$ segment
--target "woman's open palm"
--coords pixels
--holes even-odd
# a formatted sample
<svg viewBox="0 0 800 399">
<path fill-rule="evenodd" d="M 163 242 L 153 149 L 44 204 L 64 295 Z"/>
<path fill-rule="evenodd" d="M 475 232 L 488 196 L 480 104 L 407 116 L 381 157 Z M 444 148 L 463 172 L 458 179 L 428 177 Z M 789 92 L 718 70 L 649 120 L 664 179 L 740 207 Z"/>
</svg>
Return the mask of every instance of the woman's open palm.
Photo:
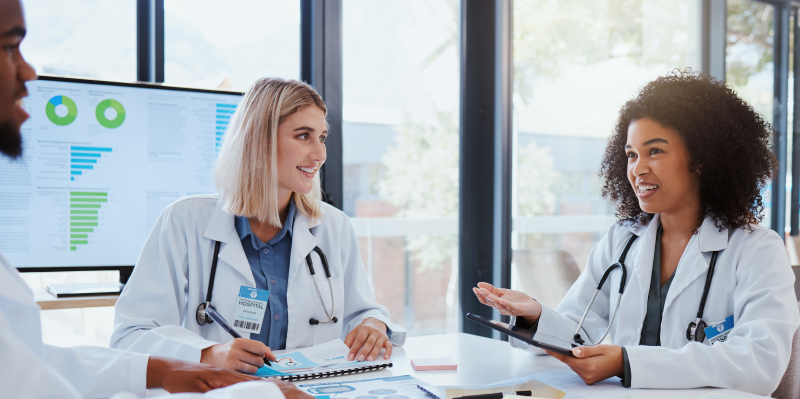
<svg viewBox="0 0 800 399">
<path fill-rule="evenodd" d="M 541 305 L 531 297 L 523 292 L 507 289 L 495 287 L 488 283 L 481 282 L 473 291 L 481 303 L 492 307 L 498 310 L 501 314 L 511 316 L 525 317 L 530 321 L 535 323 L 542 311 Z"/>
</svg>

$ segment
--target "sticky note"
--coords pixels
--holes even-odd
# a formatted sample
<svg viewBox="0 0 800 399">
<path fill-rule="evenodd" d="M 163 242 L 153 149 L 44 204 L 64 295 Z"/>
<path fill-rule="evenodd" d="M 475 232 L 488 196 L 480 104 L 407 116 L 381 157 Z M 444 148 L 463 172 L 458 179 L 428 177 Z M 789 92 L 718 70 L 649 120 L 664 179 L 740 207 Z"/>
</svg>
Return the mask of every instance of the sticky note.
<svg viewBox="0 0 800 399">
<path fill-rule="evenodd" d="M 418 371 L 441 370 L 457 370 L 457 363 L 449 356 L 442 358 L 418 359 L 412 359 L 411 364 L 414 369 Z"/>
</svg>

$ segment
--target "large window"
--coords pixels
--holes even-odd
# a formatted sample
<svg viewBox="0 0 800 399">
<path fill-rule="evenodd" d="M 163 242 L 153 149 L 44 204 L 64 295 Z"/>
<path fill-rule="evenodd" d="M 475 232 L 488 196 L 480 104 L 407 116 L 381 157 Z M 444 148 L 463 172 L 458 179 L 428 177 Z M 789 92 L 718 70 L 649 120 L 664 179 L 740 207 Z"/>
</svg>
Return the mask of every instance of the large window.
<svg viewBox="0 0 800 399">
<path fill-rule="evenodd" d="M 99 0 L 72 0 L 68 1 L 42 0 L 33 0 L 23 2 L 28 33 L 20 48 L 27 61 L 32 64 L 38 73 L 107 79 L 111 80 L 132 81 L 136 79 L 136 0 L 105 1 Z"/>
<path fill-rule="evenodd" d="M 172 85 L 212 88 L 227 88 L 245 91 L 257 79 L 263 77 L 300 78 L 300 0 L 246 0 L 233 2 L 177 0 L 165 0 L 165 82 Z"/>
<path fill-rule="evenodd" d="M 28 62 L 32 64 L 38 73 L 95 78 L 133 82 L 136 78 L 136 0 L 107 1 L 91 0 L 51 1 L 45 0 L 23 1 L 27 30 L 27 34 L 20 50 Z M 41 311 L 43 339 L 45 343 L 60 346 L 89 345 L 107 346 L 112 331 L 113 307 Z M 21 276 L 34 289 L 42 292 L 47 284 L 56 283 L 109 282 L 119 280 L 118 272 L 83 272 L 79 273 L 26 273 Z"/>
<path fill-rule="evenodd" d="M 775 9 L 772 5 L 746 0 L 727 0 L 726 65 L 726 82 L 767 121 L 773 121 L 774 73 L 774 29 Z M 762 192 L 763 200 L 765 207 L 761 224 L 767 228 L 771 227 L 772 195 L 772 185 L 768 184 Z"/>
<path fill-rule="evenodd" d="M 391 0 L 345 0 L 343 4 L 344 180 L 344 211 L 350 216 L 360 240 L 363 261 L 374 284 L 378 302 L 388 307 L 393 320 L 415 335 L 456 331 L 458 217 L 459 89 L 459 2 L 452 0 L 423 1 Z"/>
<path fill-rule="evenodd" d="M 300 74 L 300 0 L 240 1 L 229 3 L 205 1 L 165 0 L 165 76 L 167 84 L 212 88 L 228 88 L 245 91 L 256 78 L 268 76 L 298 79 Z M 80 76 L 123 81 L 136 81 L 136 22 L 137 2 L 133 0 L 102 1 L 98 0 L 75 0 L 67 1 L 32 0 L 24 2 L 28 34 L 22 45 L 22 53 L 38 72 L 59 75 Z M 41 313 L 44 342 L 58 346 L 92 345 L 107 346 L 113 329 L 113 307 L 59 310 L 48 310 Z M 74 272 L 70 273 L 24 273 L 23 278 L 36 292 L 42 292 L 47 284 L 108 282 L 119 281 L 118 272 Z"/>
<path fill-rule="evenodd" d="M 682 0 L 667 2 L 656 0 L 575 0 L 571 1 L 517 0 L 514 4 L 514 127 L 512 265 L 512 287 L 529 293 L 548 306 L 556 306 L 585 265 L 590 251 L 616 220 L 612 204 L 600 197 L 601 180 L 598 175 L 602 155 L 621 106 L 635 95 L 644 84 L 677 68 L 691 67 L 698 71 L 700 66 L 700 0 Z"/>
</svg>

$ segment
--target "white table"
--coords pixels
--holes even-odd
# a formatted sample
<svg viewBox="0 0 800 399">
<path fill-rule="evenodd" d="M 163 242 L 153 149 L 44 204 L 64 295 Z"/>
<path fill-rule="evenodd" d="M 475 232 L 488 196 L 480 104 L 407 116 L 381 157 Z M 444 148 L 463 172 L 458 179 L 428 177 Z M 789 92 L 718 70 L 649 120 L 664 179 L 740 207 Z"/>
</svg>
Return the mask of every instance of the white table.
<svg viewBox="0 0 800 399">
<path fill-rule="evenodd" d="M 358 380 L 392 376 L 409 375 L 435 386 L 474 386 L 485 385 L 509 379 L 526 376 L 564 366 L 561 362 L 549 356 L 538 355 L 510 347 L 510 343 L 461 333 L 407 338 L 404 347 L 395 347 L 392 356 L 393 367 L 385 370 L 347 376 L 297 382 L 296 384 Z M 707 389 L 685 390 L 630 390 L 629 394 L 621 398 L 637 399 L 698 398 L 710 392 L 717 392 L 736 397 L 747 398 L 759 398 L 760 396 L 731 390 Z M 415 371 L 410 365 L 410 359 L 421 358 L 435 358 L 452 356 L 458 364 L 458 370 L 436 371 Z"/>
</svg>

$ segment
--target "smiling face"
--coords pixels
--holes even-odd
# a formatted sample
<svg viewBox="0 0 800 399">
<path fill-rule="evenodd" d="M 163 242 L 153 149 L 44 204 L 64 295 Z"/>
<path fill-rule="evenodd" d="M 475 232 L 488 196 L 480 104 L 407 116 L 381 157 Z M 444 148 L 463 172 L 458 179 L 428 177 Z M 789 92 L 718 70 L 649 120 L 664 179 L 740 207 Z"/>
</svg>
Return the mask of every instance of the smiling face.
<svg viewBox="0 0 800 399">
<path fill-rule="evenodd" d="M 286 198 L 292 193 L 307 194 L 312 191 L 315 176 L 326 159 L 326 150 L 325 141 L 328 133 L 323 110 L 315 106 L 305 106 L 287 118 L 277 128 L 277 150 L 278 180 L 279 198 Z"/>
<path fill-rule="evenodd" d="M 0 152 L 13 157 L 18 156 L 21 152 L 21 143 L 20 128 L 22 124 L 29 116 L 22 108 L 22 98 L 27 96 L 25 82 L 36 78 L 36 74 L 32 67 L 22 57 L 19 46 L 25 35 L 25 24 L 21 5 L 18 0 L 0 0 Z"/>
<path fill-rule="evenodd" d="M 691 158 L 683 139 L 677 131 L 665 127 L 649 119 L 635 120 L 629 125 L 625 150 L 628 161 L 627 175 L 630 183 L 637 196 L 641 209 L 647 213 L 677 213 L 699 205 L 700 193 L 698 172 L 690 170 Z"/>
</svg>

